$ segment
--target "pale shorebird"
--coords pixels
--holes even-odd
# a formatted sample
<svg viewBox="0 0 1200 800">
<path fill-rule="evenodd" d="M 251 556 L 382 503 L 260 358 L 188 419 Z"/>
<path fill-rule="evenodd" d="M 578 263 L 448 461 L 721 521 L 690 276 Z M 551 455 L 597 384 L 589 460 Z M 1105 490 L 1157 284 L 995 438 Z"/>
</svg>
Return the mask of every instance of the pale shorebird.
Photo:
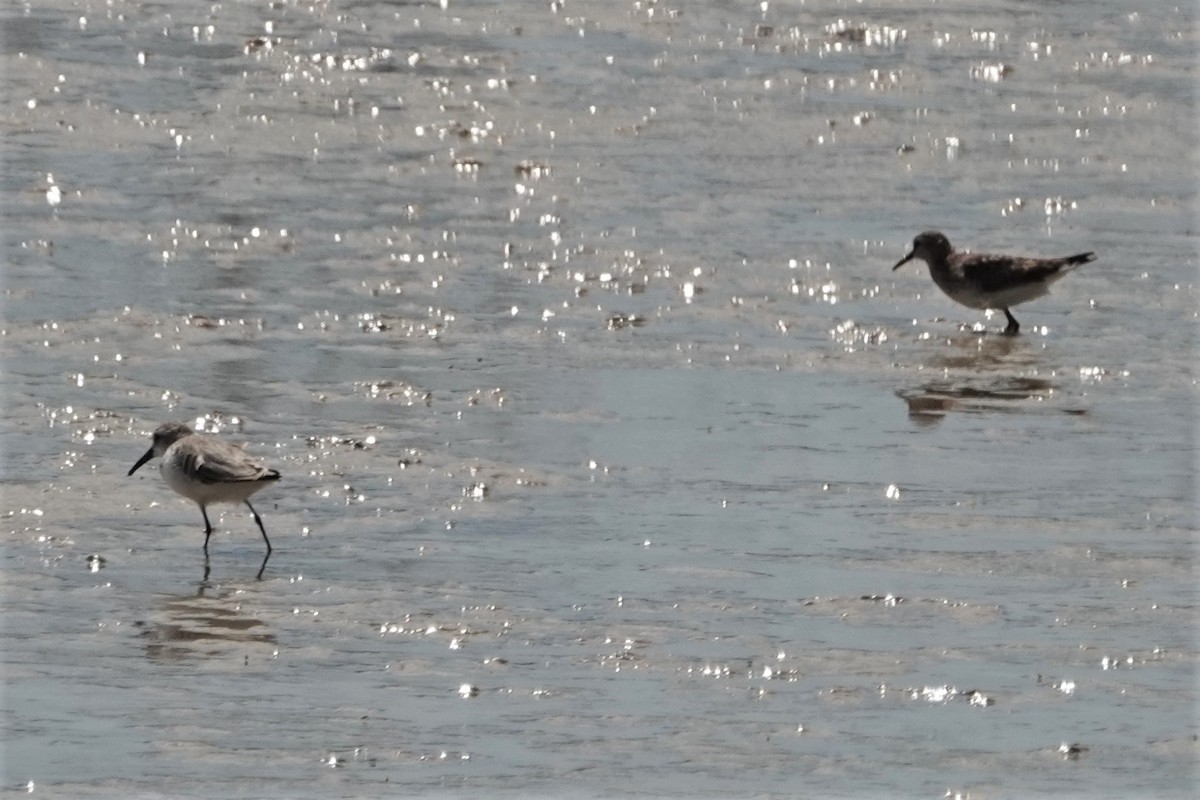
<svg viewBox="0 0 1200 800">
<path fill-rule="evenodd" d="M 250 496 L 281 477 L 277 470 L 266 467 L 239 447 L 210 436 L 198 434 L 185 423 L 166 422 L 154 430 L 152 446 L 129 471 L 130 476 L 153 457 L 162 457 L 160 471 L 166 483 L 178 494 L 193 500 L 199 505 L 205 524 L 204 552 L 207 560 L 209 538 L 213 530 L 206 511 L 206 505 L 217 502 L 244 503 L 251 511 L 266 544 L 268 559 L 272 548 L 261 519 L 249 501 Z M 265 557 L 259 572 L 260 579 L 267 561 Z"/>
<path fill-rule="evenodd" d="M 1009 321 L 1004 334 L 1015 335 L 1019 330 L 1019 324 L 1008 308 L 1048 294 L 1050 285 L 1077 267 L 1097 258 L 1092 251 L 1060 258 L 1036 258 L 955 251 L 947 238 L 938 231 L 926 231 L 915 238 L 910 252 L 894 266 L 893 271 L 913 259 L 925 260 L 935 283 L 950 298 L 970 308 L 1002 310 Z"/>
</svg>

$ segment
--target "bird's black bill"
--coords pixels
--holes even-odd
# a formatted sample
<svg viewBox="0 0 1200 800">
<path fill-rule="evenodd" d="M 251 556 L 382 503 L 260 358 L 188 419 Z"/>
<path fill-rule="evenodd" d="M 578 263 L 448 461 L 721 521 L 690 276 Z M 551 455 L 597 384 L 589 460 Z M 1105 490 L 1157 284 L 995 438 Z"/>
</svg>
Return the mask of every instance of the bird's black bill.
<svg viewBox="0 0 1200 800">
<path fill-rule="evenodd" d="M 144 464 L 154 456 L 154 450 L 152 448 L 146 452 L 128 472 L 126 476 L 131 476 L 135 472 Z"/>
<path fill-rule="evenodd" d="M 903 258 L 893 266 L 893 271 L 895 271 L 906 263 L 913 259 L 914 253 L 910 252 Z"/>
</svg>

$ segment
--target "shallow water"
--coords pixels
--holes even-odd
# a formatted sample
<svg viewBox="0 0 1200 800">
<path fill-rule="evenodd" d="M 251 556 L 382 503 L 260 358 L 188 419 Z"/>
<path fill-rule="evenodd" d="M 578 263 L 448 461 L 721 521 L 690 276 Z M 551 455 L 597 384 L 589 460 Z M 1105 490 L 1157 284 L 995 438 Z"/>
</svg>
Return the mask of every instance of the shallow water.
<svg viewBox="0 0 1200 800">
<path fill-rule="evenodd" d="M 1134 12 L 1114 3 L 939 8 L 922 5 L 589 3 L 150 5 L 49 2 L 3 10 L 4 354 L 5 789 L 56 797 L 375 797 L 396 791 L 444 796 L 1191 796 L 1196 787 L 1196 176 L 1194 8 L 1161 2 Z M 148 469 L 126 478 L 158 421 L 201 418 L 285 474 L 255 499 L 276 549 L 258 582 L 263 545 L 246 511 L 219 506 L 206 575 L 200 514 Z M 1000 322 L 942 297 L 920 265 L 889 271 L 916 233 L 936 226 L 961 247 L 1052 255 L 1095 249 L 1099 258 L 1019 310 L 1021 337 L 996 336 Z"/>
</svg>

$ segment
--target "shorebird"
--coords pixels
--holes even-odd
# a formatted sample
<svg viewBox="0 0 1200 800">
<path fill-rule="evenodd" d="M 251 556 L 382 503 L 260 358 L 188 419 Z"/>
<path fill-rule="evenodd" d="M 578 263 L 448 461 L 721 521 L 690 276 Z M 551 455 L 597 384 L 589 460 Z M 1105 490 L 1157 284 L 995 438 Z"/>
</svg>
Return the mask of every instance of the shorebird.
<svg viewBox="0 0 1200 800">
<path fill-rule="evenodd" d="M 263 465 L 240 448 L 214 437 L 200 434 L 184 423 L 166 422 L 154 430 L 152 446 L 127 473 L 131 477 L 141 466 L 154 457 L 162 457 L 159 470 L 168 486 L 178 494 L 191 499 L 199 505 L 205 524 L 204 552 L 207 560 L 209 538 L 213 530 L 205 506 L 217 502 L 244 503 L 251 511 L 266 544 L 268 559 L 272 549 L 260 517 L 248 500 L 251 495 L 280 478 L 279 472 Z"/>
<path fill-rule="evenodd" d="M 1004 334 L 1016 335 L 1020 325 L 1010 312 L 1010 307 L 1046 295 L 1050 286 L 1075 268 L 1096 258 L 1092 251 L 1060 258 L 1036 258 L 955 251 L 947 238 L 938 231 L 926 231 L 915 237 L 911 251 L 894 266 L 893 271 L 913 259 L 925 260 L 935 284 L 950 298 L 970 308 L 1002 310 L 1009 321 Z"/>
</svg>

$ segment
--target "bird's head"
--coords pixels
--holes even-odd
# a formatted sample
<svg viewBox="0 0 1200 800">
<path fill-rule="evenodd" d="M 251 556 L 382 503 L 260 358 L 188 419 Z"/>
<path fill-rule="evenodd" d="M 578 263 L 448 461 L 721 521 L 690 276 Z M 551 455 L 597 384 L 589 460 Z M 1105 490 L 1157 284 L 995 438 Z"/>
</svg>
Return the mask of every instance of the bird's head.
<svg viewBox="0 0 1200 800">
<path fill-rule="evenodd" d="M 894 271 L 906 263 L 914 259 L 920 259 L 930 263 L 935 260 L 942 260 L 949 256 L 952 251 L 952 246 L 946 237 L 938 231 L 925 231 L 914 238 L 911 251 L 893 266 Z"/>
</svg>

